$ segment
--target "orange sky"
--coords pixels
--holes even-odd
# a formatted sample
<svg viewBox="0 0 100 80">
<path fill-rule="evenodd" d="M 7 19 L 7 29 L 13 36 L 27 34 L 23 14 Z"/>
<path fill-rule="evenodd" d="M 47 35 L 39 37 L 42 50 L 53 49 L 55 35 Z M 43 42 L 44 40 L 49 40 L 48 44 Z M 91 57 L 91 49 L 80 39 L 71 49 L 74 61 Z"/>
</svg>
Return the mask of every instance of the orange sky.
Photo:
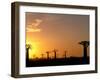
<svg viewBox="0 0 100 80">
<path fill-rule="evenodd" d="M 32 59 L 37 57 L 39 58 L 43 57 L 40 55 L 43 54 L 46 59 L 46 51 L 50 51 L 50 57 L 52 57 L 54 56 L 53 51 L 55 49 L 59 50 L 58 51 L 57 53 L 58 57 L 63 57 L 65 49 L 67 51 L 67 55 L 68 57 L 71 56 L 82 56 L 82 46 L 77 43 L 84 40 L 89 40 L 89 16 L 83 15 L 79 15 L 59 14 L 43 13 L 33 13 L 27 12 L 26 15 L 26 44 L 30 44 L 32 45 L 32 49 L 31 47 L 29 54 L 29 57 Z"/>
</svg>

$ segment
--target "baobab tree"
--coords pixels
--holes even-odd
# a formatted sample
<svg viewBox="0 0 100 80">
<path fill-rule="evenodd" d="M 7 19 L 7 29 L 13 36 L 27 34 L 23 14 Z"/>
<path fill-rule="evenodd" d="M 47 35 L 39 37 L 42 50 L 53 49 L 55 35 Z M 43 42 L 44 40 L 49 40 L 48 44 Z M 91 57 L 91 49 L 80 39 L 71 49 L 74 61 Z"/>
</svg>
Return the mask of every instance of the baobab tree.
<svg viewBox="0 0 100 80">
<path fill-rule="evenodd" d="M 83 64 L 86 64 L 87 62 L 87 48 L 89 45 L 89 41 L 82 41 L 78 43 L 81 44 L 83 47 L 83 62 L 82 60 Z"/>
<path fill-rule="evenodd" d="M 49 53 L 51 52 L 47 51 L 46 50 L 47 55 L 47 59 L 49 59 Z"/>
<path fill-rule="evenodd" d="M 53 50 L 54 54 L 54 59 L 56 59 L 57 55 L 56 57 L 57 53 L 58 50 L 55 49 Z"/>
<path fill-rule="evenodd" d="M 66 49 L 64 52 L 64 57 L 66 60 L 66 55 L 67 51 Z"/>
<path fill-rule="evenodd" d="M 81 44 L 83 47 L 83 57 L 85 62 L 87 62 L 86 57 L 87 59 L 87 48 L 89 45 L 89 41 L 82 41 L 78 43 Z"/>
<path fill-rule="evenodd" d="M 36 55 L 33 55 L 34 60 L 36 57 Z"/>
<path fill-rule="evenodd" d="M 29 61 L 29 49 L 31 49 L 31 45 L 30 44 L 26 44 L 26 61 Z"/>
<path fill-rule="evenodd" d="M 41 56 L 43 60 L 44 57 L 44 54 L 42 52 Z"/>
</svg>

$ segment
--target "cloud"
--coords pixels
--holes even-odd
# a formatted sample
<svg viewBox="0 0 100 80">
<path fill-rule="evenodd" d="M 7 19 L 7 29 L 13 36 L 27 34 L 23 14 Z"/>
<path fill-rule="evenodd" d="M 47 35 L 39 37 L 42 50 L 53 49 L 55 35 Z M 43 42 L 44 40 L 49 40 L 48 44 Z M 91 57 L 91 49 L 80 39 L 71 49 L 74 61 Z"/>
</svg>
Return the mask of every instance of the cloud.
<svg viewBox="0 0 100 80">
<path fill-rule="evenodd" d="M 30 28 L 26 28 L 27 32 L 41 32 L 41 29 L 37 28 L 36 29 Z"/>
<path fill-rule="evenodd" d="M 32 23 L 32 26 L 36 27 L 39 26 L 42 21 L 43 20 L 37 19 Z"/>
<path fill-rule="evenodd" d="M 40 32 L 41 30 L 39 27 L 40 23 L 41 25 L 42 20 L 39 19 L 35 19 L 32 23 L 27 25 L 26 31 L 29 32 Z"/>
</svg>

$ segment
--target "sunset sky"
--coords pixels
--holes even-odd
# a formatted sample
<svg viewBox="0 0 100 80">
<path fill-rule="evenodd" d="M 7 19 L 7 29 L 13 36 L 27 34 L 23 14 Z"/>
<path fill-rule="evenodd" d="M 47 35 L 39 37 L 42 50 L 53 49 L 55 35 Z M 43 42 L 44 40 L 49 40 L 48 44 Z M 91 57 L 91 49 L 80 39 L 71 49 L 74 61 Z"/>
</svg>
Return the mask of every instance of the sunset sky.
<svg viewBox="0 0 100 80">
<path fill-rule="evenodd" d="M 53 50 L 56 49 L 58 50 L 57 54 L 59 58 L 62 57 L 63 57 L 65 49 L 67 51 L 67 55 L 68 57 L 73 56 L 82 56 L 82 46 L 77 43 L 84 40 L 89 40 L 89 16 L 87 15 L 76 15 L 64 14 L 60 14 L 44 13 L 35 13 L 27 12 L 26 15 L 26 44 L 31 44 L 32 48 L 30 50 L 29 54 L 29 58 L 32 59 L 37 58 L 35 57 L 41 58 L 41 54 L 43 54 L 46 59 L 46 51 L 50 51 L 50 57 L 53 57 L 54 55 Z"/>
</svg>

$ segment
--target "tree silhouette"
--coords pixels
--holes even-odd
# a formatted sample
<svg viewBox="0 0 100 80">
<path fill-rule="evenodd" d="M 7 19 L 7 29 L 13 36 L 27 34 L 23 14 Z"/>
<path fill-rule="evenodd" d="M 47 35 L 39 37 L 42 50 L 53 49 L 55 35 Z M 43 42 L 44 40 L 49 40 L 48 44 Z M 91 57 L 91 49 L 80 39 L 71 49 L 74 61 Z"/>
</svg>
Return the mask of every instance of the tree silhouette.
<svg viewBox="0 0 100 80">
<path fill-rule="evenodd" d="M 87 48 L 89 45 L 89 41 L 82 41 L 78 43 L 81 44 L 83 47 L 83 56 L 84 60 L 82 61 L 87 62 L 86 58 L 87 60 Z"/>
<path fill-rule="evenodd" d="M 51 52 L 47 51 L 46 54 L 47 52 L 47 59 L 49 59 L 49 53 Z"/>
<path fill-rule="evenodd" d="M 43 60 L 44 57 L 44 54 L 42 52 L 41 56 Z"/>
<path fill-rule="evenodd" d="M 30 44 L 26 44 L 26 61 L 29 61 L 29 49 L 31 49 L 31 45 Z"/>
<path fill-rule="evenodd" d="M 34 54 L 33 56 L 34 60 L 36 57 Z"/>
<path fill-rule="evenodd" d="M 57 56 L 56 55 L 58 50 L 55 49 L 53 50 L 54 54 L 54 55 L 55 60 Z"/>
<path fill-rule="evenodd" d="M 66 55 L 67 51 L 65 49 L 64 53 L 64 57 L 66 60 Z"/>
</svg>

